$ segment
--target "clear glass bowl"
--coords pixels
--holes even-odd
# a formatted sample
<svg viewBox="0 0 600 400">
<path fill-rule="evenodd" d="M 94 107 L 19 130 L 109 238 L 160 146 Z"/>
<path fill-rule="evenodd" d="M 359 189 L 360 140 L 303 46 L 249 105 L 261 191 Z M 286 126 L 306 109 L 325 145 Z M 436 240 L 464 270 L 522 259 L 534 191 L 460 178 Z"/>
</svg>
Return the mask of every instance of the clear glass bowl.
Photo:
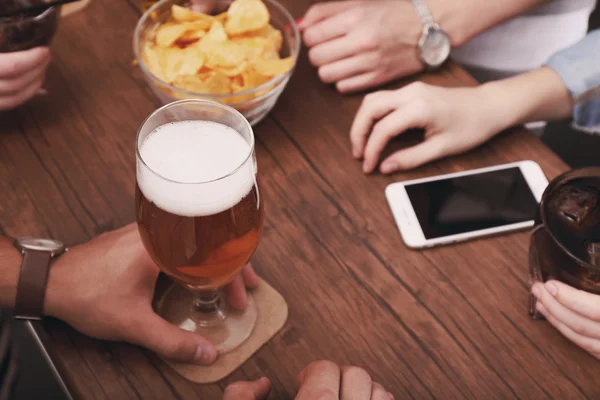
<svg viewBox="0 0 600 400">
<path fill-rule="evenodd" d="M 34 15 L 25 15 L 16 17 L 0 18 L 0 53 L 20 51 L 30 49 L 39 46 L 45 46 L 49 44 L 54 36 L 60 17 L 60 7 L 50 7 L 41 13 Z"/>
<path fill-rule="evenodd" d="M 155 27 L 157 23 L 163 23 L 170 15 L 171 5 L 176 4 L 186 6 L 188 0 L 162 0 L 145 12 L 137 24 L 134 36 L 134 53 L 139 66 L 150 86 L 161 101 L 165 104 L 184 99 L 207 99 L 217 101 L 231 106 L 243 114 L 246 119 L 253 125 L 261 121 L 271 110 L 287 84 L 295 68 L 301 45 L 301 40 L 298 28 L 292 16 L 283 6 L 274 0 L 263 0 L 271 15 L 271 25 L 282 32 L 283 42 L 281 53 L 281 57 L 294 56 L 294 67 L 285 74 L 273 78 L 269 81 L 255 88 L 233 94 L 222 94 L 214 95 L 187 91 L 173 86 L 152 74 L 140 56 L 149 31 Z M 215 3 L 214 14 L 227 9 L 232 0 L 211 0 Z"/>
</svg>

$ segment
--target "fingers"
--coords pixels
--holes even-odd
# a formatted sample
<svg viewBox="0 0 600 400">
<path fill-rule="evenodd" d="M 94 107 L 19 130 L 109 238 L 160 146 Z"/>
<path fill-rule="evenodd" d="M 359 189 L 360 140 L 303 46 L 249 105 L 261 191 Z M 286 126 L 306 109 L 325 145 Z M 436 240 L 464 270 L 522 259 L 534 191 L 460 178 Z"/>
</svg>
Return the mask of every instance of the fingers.
<svg viewBox="0 0 600 400">
<path fill-rule="evenodd" d="M 425 107 L 421 107 L 419 103 L 414 102 L 402 107 L 389 114 L 374 125 L 370 136 L 364 150 L 363 172 L 368 173 L 372 173 L 376 166 L 382 151 L 389 141 L 396 136 L 411 128 L 423 127 L 426 122 L 426 114 Z M 432 146 L 425 146 L 428 148 Z"/>
<path fill-rule="evenodd" d="M 322 58 L 326 60 L 318 70 L 319 76 L 322 81 L 327 84 L 342 81 L 348 78 L 365 73 L 365 72 L 376 68 L 379 57 L 376 52 L 366 52 L 360 53 L 355 56 L 338 60 L 336 52 L 332 49 L 331 51 L 324 51 Z M 329 43 L 314 48 L 311 52 L 318 49 L 322 46 L 325 47 L 329 46 Z M 345 41 L 346 37 L 330 43 L 332 44 L 338 41 Z M 318 55 L 314 58 L 322 56 Z M 312 64 L 318 65 L 316 62 Z"/>
<path fill-rule="evenodd" d="M 372 381 L 370 375 L 362 368 L 350 366 L 342 367 L 341 390 L 341 394 L 340 398 L 344 400 L 367 400 L 371 399 L 372 385 Z"/>
<path fill-rule="evenodd" d="M 4 80 L 14 78 L 20 76 L 33 69 L 38 65 L 49 62 L 50 58 L 50 53 L 48 47 L 38 47 L 24 51 L 0 54 L 0 80 Z"/>
<path fill-rule="evenodd" d="M 44 78 L 46 70 L 50 60 L 44 61 L 37 66 L 21 75 L 10 79 L 0 79 L 0 96 L 5 96 L 5 97 L 16 94 L 34 82 Z"/>
<path fill-rule="evenodd" d="M 550 294 L 552 294 L 556 299 L 556 301 L 575 312 L 586 318 L 591 319 L 596 321 L 600 321 L 600 296 L 576 289 L 561 282 L 555 281 L 549 281 L 544 286 Z"/>
<path fill-rule="evenodd" d="M 367 89 L 379 86 L 391 79 L 380 71 L 372 71 L 349 78 L 338 82 L 336 85 L 337 90 L 342 94 L 358 92 L 363 91 Z"/>
<path fill-rule="evenodd" d="M 310 7 L 300 23 L 298 27 L 302 30 L 304 30 L 316 23 L 355 6 L 359 2 L 353 1 L 338 1 L 336 2 L 329 2 L 316 4 Z"/>
<path fill-rule="evenodd" d="M 251 264 L 247 264 L 242 270 L 241 274 L 247 288 L 254 288 L 258 286 L 260 282 L 260 278 L 259 277 L 254 270 Z"/>
<path fill-rule="evenodd" d="M 243 310 L 247 308 L 248 304 L 248 298 L 245 286 L 241 276 L 237 276 L 230 284 L 225 287 L 225 294 L 229 302 L 232 307 L 238 310 Z"/>
<path fill-rule="evenodd" d="M 268 378 L 264 377 L 252 382 L 236 382 L 226 387 L 224 394 L 223 400 L 266 400 L 271 390 L 271 384 Z"/>
<path fill-rule="evenodd" d="M 598 296 L 587 293 L 579 293 L 580 291 L 562 283 L 555 281 L 550 281 L 543 284 L 538 282 L 533 285 L 532 292 L 538 300 L 536 308 L 560 333 L 580 347 L 589 352 L 596 357 L 600 357 L 600 323 L 597 319 L 588 317 L 578 312 L 580 310 L 585 313 L 593 316 L 594 311 L 590 312 L 589 304 L 593 304 Z M 565 306 L 564 301 L 578 309 L 573 310 Z"/>
<path fill-rule="evenodd" d="M 386 158 L 381 164 L 380 169 L 381 173 L 386 174 L 401 170 L 408 170 L 413 169 L 449 154 L 446 150 L 446 139 L 441 136 L 432 136 L 421 143 L 399 151 Z"/>
<path fill-rule="evenodd" d="M 350 132 L 350 138 L 352 146 L 352 153 L 355 158 L 359 158 L 363 157 L 364 149 L 372 127 L 375 122 L 395 109 L 399 103 L 397 97 L 392 94 L 395 92 L 385 91 L 380 91 L 365 96 L 364 100 L 355 117 Z"/>
<path fill-rule="evenodd" d="M 194 11 L 208 14 L 214 11 L 215 11 L 217 0 L 191 0 L 191 9 Z"/>
<path fill-rule="evenodd" d="M 535 290 L 536 298 L 539 294 L 539 304 L 543 305 L 546 310 L 559 321 L 575 332 L 583 336 L 594 338 L 600 338 L 600 322 L 580 314 L 575 310 L 568 308 L 561 303 L 556 291 L 556 298 L 547 288 L 558 284 L 551 281 L 543 285 L 537 282 Z M 573 290 L 574 294 L 577 295 L 579 291 L 572 288 L 568 288 Z M 562 289 L 564 292 L 567 285 L 562 285 L 566 287 Z M 595 297 L 599 296 L 589 295 Z"/>
<path fill-rule="evenodd" d="M 546 319 L 552 325 L 565 337 L 580 347 L 596 356 L 600 353 L 600 341 L 586 337 L 575 332 L 561 321 L 556 318 L 553 314 L 549 312 L 541 302 L 538 302 L 536 308 Z"/>
<path fill-rule="evenodd" d="M 251 264 L 247 264 L 242 270 L 241 275 L 235 278 L 230 284 L 225 287 L 225 294 L 231 306 L 238 310 L 245 310 L 248 306 L 248 296 L 246 291 L 246 287 L 250 288 L 254 288 L 258 286 L 260 282 L 260 279 L 254 270 Z"/>
<path fill-rule="evenodd" d="M 311 400 L 315 399 L 326 400 L 338 400 L 340 387 L 340 369 L 336 364 L 330 361 L 318 361 L 310 364 L 300 373 L 297 380 L 300 387 L 295 400 Z"/>
<path fill-rule="evenodd" d="M 166 358 L 182 362 L 206 365 L 213 363 L 217 357 L 217 352 L 214 346 L 201 336 L 193 332 L 186 331 L 164 320 L 156 314 L 148 307 L 147 311 L 144 311 L 142 315 L 136 315 L 134 323 L 130 324 L 129 332 L 125 332 L 125 340 L 137 344 L 150 350 Z"/>
<path fill-rule="evenodd" d="M 377 383 L 373 383 L 372 388 L 370 399 L 371 400 L 393 400 L 393 396 L 384 389 L 381 385 Z"/>
<path fill-rule="evenodd" d="M 43 76 L 34 81 L 20 91 L 13 95 L 2 97 L 0 95 L 0 110 L 9 110 L 14 108 L 24 103 L 34 97 L 43 84 L 44 81 Z"/>
<path fill-rule="evenodd" d="M 345 11 L 318 22 L 304 30 L 303 35 L 304 42 L 306 46 L 311 47 L 328 42 L 333 39 L 346 35 L 352 27 L 354 23 L 352 17 L 349 17 L 348 11 Z"/>
</svg>

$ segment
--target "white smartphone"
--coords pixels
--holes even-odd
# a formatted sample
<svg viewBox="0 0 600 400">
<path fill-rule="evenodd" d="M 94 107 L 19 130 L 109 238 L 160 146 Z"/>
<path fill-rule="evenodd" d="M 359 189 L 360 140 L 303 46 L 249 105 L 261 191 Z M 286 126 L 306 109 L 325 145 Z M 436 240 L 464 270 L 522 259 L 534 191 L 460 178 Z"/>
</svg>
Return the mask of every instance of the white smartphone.
<svg viewBox="0 0 600 400">
<path fill-rule="evenodd" d="M 391 184 L 386 189 L 386 196 L 403 239 L 408 247 L 418 249 L 453 243 L 490 235 L 528 228 L 533 226 L 539 203 L 548 181 L 539 165 L 531 160 L 507 164 Z"/>
</svg>

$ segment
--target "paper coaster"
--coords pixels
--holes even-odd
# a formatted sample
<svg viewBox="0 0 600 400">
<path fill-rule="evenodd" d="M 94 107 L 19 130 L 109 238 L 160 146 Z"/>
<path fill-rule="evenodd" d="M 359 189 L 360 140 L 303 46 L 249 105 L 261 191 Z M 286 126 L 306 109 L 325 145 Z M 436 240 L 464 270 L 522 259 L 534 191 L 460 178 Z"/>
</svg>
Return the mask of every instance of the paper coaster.
<svg viewBox="0 0 600 400">
<path fill-rule="evenodd" d="M 253 290 L 252 294 L 258 310 L 258 319 L 250 338 L 233 351 L 219 356 L 216 362 L 209 366 L 204 366 L 176 363 L 165 360 L 177 373 L 189 380 L 198 383 L 213 383 L 221 380 L 237 369 L 283 328 L 288 316 L 288 307 L 284 298 L 271 286 L 263 280 L 257 288 Z"/>
<path fill-rule="evenodd" d="M 61 17 L 65 17 L 72 14 L 82 10 L 92 1 L 90 0 L 80 0 L 78 1 L 73 3 L 69 3 L 62 6 L 61 9 Z"/>
</svg>

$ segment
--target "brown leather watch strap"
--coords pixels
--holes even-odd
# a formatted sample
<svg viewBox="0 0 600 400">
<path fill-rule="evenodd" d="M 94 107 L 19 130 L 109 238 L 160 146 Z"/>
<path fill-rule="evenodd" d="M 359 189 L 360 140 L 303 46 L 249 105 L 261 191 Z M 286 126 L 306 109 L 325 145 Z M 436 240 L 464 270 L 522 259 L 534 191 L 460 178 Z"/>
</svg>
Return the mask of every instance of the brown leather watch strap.
<svg viewBox="0 0 600 400">
<path fill-rule="evenodd" d="M 23 259 L 17 289 L 16 301 L 14 311 L 14 318 L 21 319 L 42 319 L 47 280 L 52 252 L 32 249 L 24 249 L 23 254 Z"/>
</svg>

